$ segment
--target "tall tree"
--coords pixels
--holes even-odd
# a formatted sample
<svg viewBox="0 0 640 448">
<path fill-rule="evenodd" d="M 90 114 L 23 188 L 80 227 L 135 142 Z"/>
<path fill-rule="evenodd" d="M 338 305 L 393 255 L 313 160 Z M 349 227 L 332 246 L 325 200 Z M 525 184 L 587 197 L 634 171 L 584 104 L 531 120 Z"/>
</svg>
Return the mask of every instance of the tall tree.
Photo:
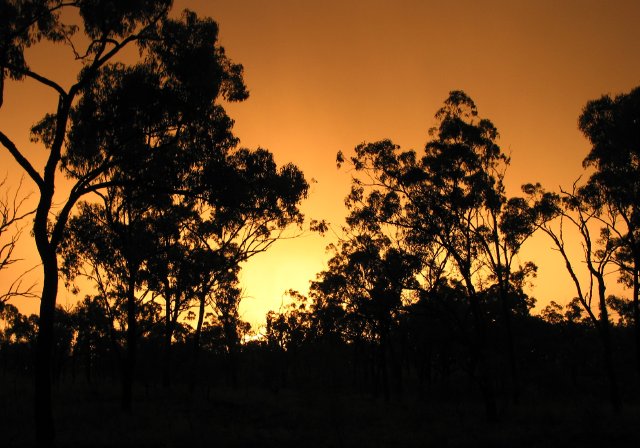
<svg viewBox="0 0 640 448">
<path fill-rule="evenodd" d="M 132 405 L 133 372 L 135 368 L 137 342 L 139 337 L 138 322 L 146 295 L 145 287 L 149 260 L 156 251 L 154 236 L 157 223 L 152 212 L 138 203 L 136 208 L 128 197 L 128 202 L 118 195 L 114 187 L 102 194 L 103 202 L 94 204 L 84 202 L 79 205 L 79 213 L 70 220 L 65 238 L 60 249 L 63 258 L 62 271 L 70 282 L 80 275 L 92 282 L 99 292 L 94 301 L 100 301 L 109 321 L 109 335 L 121 365 L 122 381 L 122 408 L 130 412 Z M 125 337 L 121 339 L 121 332 L 117 329 L 124 329 Z"/>
<path fill-rule="evenodd" d="M 458 280 L 464 286 L 475 323 L 476 337 L 471 340 L 472 363 L 477 371 L 479 384 L 486 399 L 487 412 L 491 418 L 495 417 L 495 401 L 485 355 L 488 323 L 483 299 L 493 283 L 501 306 L 514 395 L 517 400 L 518 381 L 513 332 L 511 327 L 513 280 L 520 268 L 514 265 L 519 248 L 534 230 L 533 216 L 524 200 L 517 198 L 506 199 L 503 182 L 509 159 L 497 144 L 498 132 L 492 122 L 479 116 L 474 101 L 462 91 L 452 91 L 442 107 L 436 114 L 437 126 L 430 130 L 431 140 L 425 145 L 425 153 L 420 159 L 414 151 L 402 151 L 389 141 L 359 145 L 352 160 L 355 171 L 365 173 L 355 180 L 348 203 L 352 209 L 351 218 L 366 223 L 380 223 L 399 231 L 406 248 L 423 260 L 422 285 L 427 288 L 436 287 L 443 276 Z M 339 163 L 344 159 L 339 153 Z"/>
<path fill-rule="evenodd" d="M 170 149 L 186 149 L 178 143 L 182 134 L 181 129 L 195 116 L 223 114 L 223 110 L 214 104 L 220 95 L 229 100 L 243 100 L 247 95 L 242 80 L 242 66 L 231 63 L 217 43 L 217 25 L 211 20 L 202 20 L 187 12 L 181 20 L 168 19 L 171 0 L 116 2 L 105 0 L 82 0 L 67 2 L 56 0 L 14 2 L 3 0 L 0 4 L 1 15 L 0 68 L 3 89 L 5 78 L 29 79 L 53 90 L 58 97 L 57 109 L 34 127 L 34 133 L 48 150 L 46 163 L 41 174 L 4 130 L 0 131 L 0 142 L 38 187 L 39 195 L 33 231 L 43 268 L 43 279 L 35 379 L 36 437 L 39 446 L 53 444 L 54 434 L 51 400 L 51 360 L 58 279 L 57 251 L 71 212 L 81 196 L 127 179 L 116 172 L 156 172 L 157 176 L 149 179 L 181 179 L 180 172 L 166 173 L 160 169 L 170 167 L 152 156 Z M 83 64 L 75 83 L 67 89 L 46 75 L 32 71 L 26 62 L 24 50 L 42 40 L 66 43 Z M 52 214 L 54 193 L 60 167 L 74 181 L 70 193 L 56 214 Z M 139 44 L 142 64 L 131 66 L 110 63 L 121 50 L 132 44 Z M 81 17 L 82 27 L 62 22 L 61 11 L 74 8 Z M 148 120 L 127 102 L 126 92 L 131 95 L 130 100 L 145 100 L 146 113 L 157 119 Z M 178 150 L 173 160 L 191 160 L 194 164 L 199 154 Z M 87 44 L 82 52 L 78 50 L 81 39 L 74 40 L 74 35 L 81 27 Z M 113 133 L 116 122 L 122 129 L 117 133 Z M 122 126 L 133 121 L 135 126 Z"/>
<path fill-rule="evenodd" d="M 204 278 L 200 271 L 205 270 L 209 272 L 217 267 L 213 265 L 200 265 L 204 260 L 195 252 L 191 252 L 192 247 L 185 240 L 185 221 L 189 211 L 181 207 L 172 207 L 160 211 L 164 225 L 160 225 L 155 229 L 154 240 L 155 253 L 149 258 L 149 286 L 154 292 L 158 300 L 163 301 L 164 317 L 164 332 L 163 336 L 164 358 L 162 373 L 163 386 L 168 387 L 170 383 L 172 364 L 172 340 L 179 325 L 179 318 L 192 307 L 192 302 L 195 298 L 197 291 L 202 285 Z"/>
<path fill-rule="evenodd" d="M 232 284 L 241 264 L 255 255 L 266 251 L 279 239 L 289 237 L 284 233 L 292 225 L 302 226 L 304 216 L 299 207 L 300 203 L 307 195 L 309 186 L 302 173 L 294 164 L 287 164 L 281 167 L 277 166 L 271 153 L 261 148 L 254 150 L 239 148 L 226 154 L 225 158 L 209 160 L 203 172 L 203 192 L 197 207 L 199 220 L 190 230 L 192 245 L 217 264 L 217 270 L 209 275 L 210 288 L 217 284 Z M 217 309 L 214 291 L 201 288 L 200 300 L 200 317 L 203 316 L 206 300 Z M 202 320 L 198 319 L 196 334 L 200 333 Z"/>
<path fill-rule="evenodd" d="M 640 374 L 640 303 L 639 299 L 640 251 L 640 87 L 636 87 L 628 93 L 613 97 L 606 95 L 596 100 L 589 101 L 584 108 L 579 119 L 579 128 L 589 140 L 592 146 L 582 165 L 592 167 L 596 170 L 590 177 L 588 182 L 601 198 L 599 207 L 608 207 L 619 219 L 619 225 L 614 227 L 609 226 L 612 236 L 618 239 L 623 249 L 617 255 L 622 268 L 622 280 L 632 289 L 633 317 L 635 332 L 636 369 Z"/>
<path fill-rule="evenodd" d="M 572 192 L 563 191 L 559 194 L 547 192 L 539 185 L 528 184 L 522 188 L 532 199 L 532 209 L 540 216 L 539 228 L 550 237 L 563 260 L 568 274 L 574 284 L 577 300 L 587 314 L 589 322 L 597 330 L 602 347 L 602 360 L 603 370 L 609 386 L 609 396 L 613 409 L 617 412 L 621 407 L 621 397 L 614 363 L 612 333 L 606 294 L 607 282 L 606 276 L 614 269 L 614 257 L 620 246 L 620 240 L 611 237 L 610 229 L 615 227 L 616 213 L 605 213 L 602 207 L 593 205 L 598 202 L 594 197 L 598 192 L 594 191 L 592 183 L 579 188 L 575 184 Z M 577 262 L 572 256 L 572 251 L 565 238 L 567 226 L 580 237 L 581 255 Z M 582 263 L 586 266 L 586 273 L 581 273 L 578 266 Z M 599 237 L 593 234 L 599 230 Z"/>
</svg>

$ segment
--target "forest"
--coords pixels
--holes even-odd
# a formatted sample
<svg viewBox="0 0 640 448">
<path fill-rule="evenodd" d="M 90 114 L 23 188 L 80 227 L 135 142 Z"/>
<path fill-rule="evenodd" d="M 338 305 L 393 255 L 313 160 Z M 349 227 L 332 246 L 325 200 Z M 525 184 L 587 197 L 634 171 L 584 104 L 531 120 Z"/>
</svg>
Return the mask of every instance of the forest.
<svg viewBox="0 0 640 448">
<path fill-rule="evenodd" d="M 637 425 L 640 412 L 640 89 L 586 100 L 577 124 L 591 146 L 580 177 L 568 189 L 549 189 L 532 179 L 514 198 L 507 195 L 509 156 L 498 143 L 499 131 L 463 90 L 451 90 L 436 113 L 425 147 L 418 151 L 403 149 L 389 140 L 366 142 L 336 157 L 337 168 L 352 173 L 351 191 L 335 205 L 346 209 L 344 226 L 306 218 L 300 209 L 310 190 L 309 178 L 294 164 L 278 165 L 269 149 L 240 147 L 224 105 L 249 98 L 242 65 L 233 61 L 218 41 L 218 23 L 188 10 L 175 14 L 170 0 L 0 0 L 0 108 L 6 91 L 18 81 L 38 83 L 57 95 L 50 114 L 33 117 L 30 140 L 47 150 L 41 167 L 0 124 L 0 150 L 7 153 L 24 176 L 20 183 L 0 182 L 0 269 L 14 277 L 0 287 L 0 446 L 631 446 L 640 441 Z M 239 276 L 244 263 L 282 239 L 304 232 L 333 233 L 339 237 L 329 246 L 330 258 L 304 293 L 290 289 L 286 307 L 267 313 L 264 333 L 257 333 L 238 313 L 243 294 Z M 554 249 L 574 287 L 564 306 L 554 301 L 542 308 L 526 293 L 537 272 L 536 260 L 521 260 L 521 246 L 540 233 Z M 29 67 L 25 51 L 47 41 L 66 45 L 82 66 L 70 88 Z M 21 239 L 34 239 L 40 262 L 41 284 L 28 285 L 15 252 Z M 22 314 L 20 300 L 38 297 L 39 314 Z M 65 308 L 58 301 L 63 287 L 79 296 L 77 303 Z M 134 62 L 119 57 L 128 47 L 136 47 Z M 35 194 L 24 194 L 30 181 Z"/>
</svg>

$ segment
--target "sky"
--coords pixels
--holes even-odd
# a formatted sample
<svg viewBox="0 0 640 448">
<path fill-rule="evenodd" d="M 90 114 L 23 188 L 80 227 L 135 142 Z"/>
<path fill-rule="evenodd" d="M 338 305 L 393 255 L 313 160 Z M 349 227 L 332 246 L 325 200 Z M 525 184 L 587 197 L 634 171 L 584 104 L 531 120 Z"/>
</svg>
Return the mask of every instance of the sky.
<svg viewBox="0 0 640 448">
<path fill-rule="evenodd" d="M 313 183 L 303 209 L 307 217 L 328 220 L 338 232 L 346 213 L 343 200 L 350 188 L 350 172 L 336 167 L 335 158 L 339 150 L 349 155 L 357 144 L 389 138 L 404 149 L 421 150 L 428 139 L 427 130 L 435 124 L 434 114 L 451 90 L 464 90 L 475 101 L 480 115 L 493 121 L 500 133 L 500 145 L 512 158 L 506 181 L 509 195 L 516 195 L 524 182 L 540 182 L 550 190 L 569 185 L 583 173 L 581 163 L 590 147 L 577 128 L 577 119 L 585 103 L 602 95 L 623 93 L 640 84 L 640 36 L 636 30 L 640 15 L 639 1 L 608 0 L 519 1 L 341 0 L 309 1 L 277 0 L 176 0 L 174 14 L 186 8 L 215 19 L 220 24 L 220 40 L 230 58 L 243 65 L 250 96 L 246 102 L 226 106 L 242 146 L 272 150 L 278 163 L 295 163 Z M 244 300 L 241 309 L 242 318 L 258 327 L 269 309 L 277 310 L 286 300 L 284 292 L 290 288 L 305 292 L 316 273 L 323 269 L 330 254 L 324 249 L 333 239 L 331 232 L 325 237 L 307 233 L 297 238 L 276 243 L 269 251 L 254 258 L 243 267 Z M 55 108 L 54 96 L 30 82 L 7 84 L 4 105 L 0 111 L 0 126 L 23 147 L 36 166 L 42 167 L 45 154 L 42 148 L 28 142 L 28 128 L 44 113 Z M 534 260 L 540 268 L 530 293 L 544 306 L 550 299 L 566 303 L 572 296 L 571 283 L 549 241 L 540 235 L 528 242 L 521 253 L 521 261 Z M 64 48 L 48 45 L 28 53 L 30 63 L 66 85 L 73 81 L 74 66 Z M 0 150 L 0 174 L 8 173 L 11 182 L 19 178 L 19 168 Z M 23 238 L 19 254 L 24 256 L 23 267 L 37 262 L 31 238 Z M 21 308 L 29 312 L 37 311 L 37 300 L 23 301 Z M 75 299 L 71 294 L 61 291 L 59 303 L 69 306 Z M 26 181 L 26 190 L 35 189 Z"/>
</svg>

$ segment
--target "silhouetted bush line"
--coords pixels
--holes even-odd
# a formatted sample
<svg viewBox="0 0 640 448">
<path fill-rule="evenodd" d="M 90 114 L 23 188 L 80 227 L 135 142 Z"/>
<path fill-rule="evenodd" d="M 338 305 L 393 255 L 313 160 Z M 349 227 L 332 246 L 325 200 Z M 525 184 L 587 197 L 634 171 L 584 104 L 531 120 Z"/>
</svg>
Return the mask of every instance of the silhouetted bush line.
<svg viewBox="0 0 640 448">
<path fill-rule="evenodd" d="M 634 423 L 640 399 L 632 362 L 622 356 L 616 367 L 625 384 L 625 407 L 618 417 L 607 406 L 608 397 L 599 388 L 602 377 L 595 331 L 587 322 L 564 319 L 553 324 L 538 316 L 520 316 L 517 321 L 522 387 L 521 402 L 516 406 L 511 401 L 507 360 L 499 349 L 490 354 L 496 370 L 492 372 L 497 396 L 497 423 L 487 426 L 481 392 L 464 365 L 469 361 L 464 341 L 434 331 L 417 336 L 415 328 L 427 329 L 426 316 L 415 311 L 395 328 L 389 342 L 397 352 L 403 353 L 398 372 L 389 368 L 390 396 L 385 400 L 379 363 L 375 362 L 379 348 L 375 341 L 327 341 L 309 331 L 296 344 L 282 345 L 273 339 L 243 343 L 237 354 L 237 378 L 233 379 L 227 351 L 219 341 L 205 338 L 197 385 L 193 390 L 190 386 L 193 330 L 186 332 L 184 340 L 174 342 L 173 379 L 169 391 L 162 386 L 162 333 L 141 338 L 135 379 L 133 415 L 120 410 L 119 365 L 108 345 L 78 344 L 78 330 L 73 328 L 58 332 L 55 357 L 54 404 L 60 446 L 185 446 L 210 446 L 214 439 L 220 446 L 292 446 L 303 443 L 309 446 L 359 446 L 363 444 L 418 446 L 428 443 L 450 446 L 508 446 L 515 443 L 524 446 L 559 446 L 579 439 L 586 446 L 595 446 L 596 441 L 638 441 Z M 10 446 L 29 446 L 33 441 L 29 428 L 33 343 L 2 335 L 1 395 L 5 403 L 12 403 L 3 421 L 9 423 Z M 614 328 L 615 355 L 627 354 L 632 347 L 632 327 L 618 324 Z M 61 318 L 57 322 L 73 322 L 78 311 L 73 309 Z M 495 342 L 499 342 L 500 329 L 495 327 Z"/>
<path fill-rule="evenodd" d="M 268 331 L 265 339 L 245 342 L 239 346 L 234 367 L 229 354 L 229 349 L 213 329 L 203 337 L 202 363 L 199 372 L 192 372 L 191 365 L 193 328 L 185 324 L 182 337 L 174 342 L 174 379 L 177 389 L 187 384 L 193 374 L 198 374 L 197 391 L 234 386 L 232 370 L 237 368 L 237 388 L 259 387 L 275 392 L 283 390 L 324 390 L 384 398 L 382 365 L 377 362 L 380 349 L 379 342 L 362 337 L 355 340 L 338 340 L 319 335 L 312 324 L 301 330 L 304 320 L 314 317 L 305 311 L 289 310 L 276 318 L 284 317 L 276 330 Z M 593 385 L 601 381 L 597 332 L 586 320 L 563 316 L 561 321 L 550 322 L 543 317 L 528 315 L 517 316 L 519 363 L 523 372 L 523 394 L 530 401 L 561 396 L 580 401 L 584 396 L 605 399 Z M 423 304 L 419 303 L 409 308 L 390 334 L 387 350 L 397 352 L 397 368 L 386 365 L 391 400 L 418 395 L 424 401 L 477 398 L 478 389 L 468 368 L 469 356 L 465 341 L 452 335 L 450 328 L 436 328 L 428 322 L 439 317 L 420 310 Z M 97 332 L 89 342 L 84 335 L 84 329 L 76 325 L 84 307 L 80 304 L 69 311 L 58 309 L 55 351 L 55 381 L 61 384 L 101 384 L 116 382 L 120 375 L 116 354 L 110 345 L 108 334 Z M 12 322 L 23 322 L 20 330 L 8 325 L 1 334 L 0 366 L 2 375 L 27 378 L 32 370 L 36 316 L 25 317 L 7 304 L 3 316 L 11 313 Z M 156 388 L 161 384 L 163 329 L 159 326 L 140 339 L 139 350 L 140 363 L 136 370 L 137 393 Z M 621 323 L 614 326 L 613 337 L 616 356 L 620 360 L 616 367 L 622 378 L 633 379 L 633 327 Z M 501 327 L 497 324 L 491 327 L 491 346 L 497 347 L 489 353 L 495 367 L 492 376 L 503 399 L 507 399 L 510 382 L 507 363 L 500 345 Z M 625 395 L 633 403 L 638 390 L 633 381 L 628 381 Z M 294 332 L 299 339 L 290 338 Z"/>
</svg>

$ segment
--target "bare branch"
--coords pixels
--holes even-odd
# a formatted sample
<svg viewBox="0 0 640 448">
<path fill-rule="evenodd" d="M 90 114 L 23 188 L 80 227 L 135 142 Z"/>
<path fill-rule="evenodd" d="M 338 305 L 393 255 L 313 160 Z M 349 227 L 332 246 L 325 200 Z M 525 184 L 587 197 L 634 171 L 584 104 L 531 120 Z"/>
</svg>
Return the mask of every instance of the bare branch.
<svg viewBox="0 0 640 448">
<path fill-rule="evenodd" d="M 0 303 L 4 303 L 11 299 L 19 297 L 22 298 L 39 298 L 38 294 L 33 292 L 38 282 L 34 282 L 25 288 L 23 285 L 25 278 L 28 274 L 40 266 L 40 264 L 38 264 L 25 271 L 16 278 L 10 285 L 6 292 L 0 294 Z"/>
</svg>

